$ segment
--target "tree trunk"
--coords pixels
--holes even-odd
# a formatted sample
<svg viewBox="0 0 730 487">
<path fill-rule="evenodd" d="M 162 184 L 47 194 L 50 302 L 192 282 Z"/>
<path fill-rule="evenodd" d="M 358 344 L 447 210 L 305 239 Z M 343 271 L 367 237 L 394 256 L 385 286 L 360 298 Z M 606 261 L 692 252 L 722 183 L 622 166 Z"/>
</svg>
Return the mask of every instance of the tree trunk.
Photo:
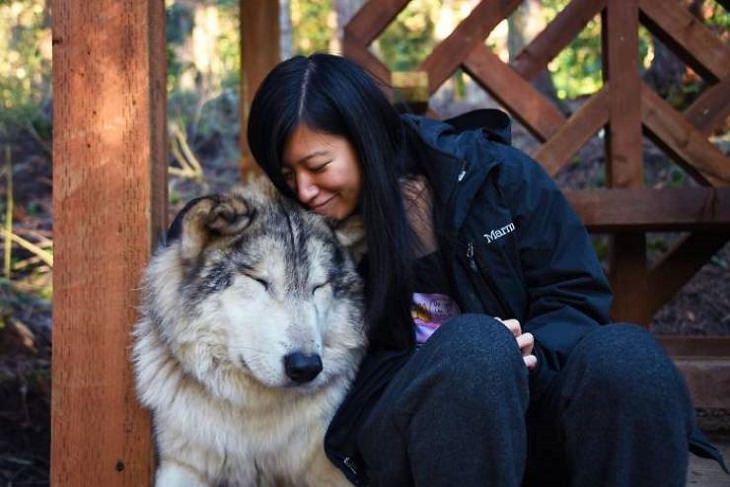
<svg viewBox="0 0 730 487">
<path fill-rule="evenodd" d="M 538 35 L 546 27 L 545 17 L 540 0 L 524 0 L 523 4 L 508 18 L 508 37 L 507 42 L 510 61 L 513 61 L 522 49 Z M 535 88 L 559 105 L 557 94 L 548 70 L 544 68 L 532 83 Z"/>
<path fill-rule="evenodd" d="M 279 0 L 280 47 L 281 57 L 284 60 L 288 59 L 293 56 L 293 30 L 291 18 L 290 4 L 290 0 Z"/>
</svg>

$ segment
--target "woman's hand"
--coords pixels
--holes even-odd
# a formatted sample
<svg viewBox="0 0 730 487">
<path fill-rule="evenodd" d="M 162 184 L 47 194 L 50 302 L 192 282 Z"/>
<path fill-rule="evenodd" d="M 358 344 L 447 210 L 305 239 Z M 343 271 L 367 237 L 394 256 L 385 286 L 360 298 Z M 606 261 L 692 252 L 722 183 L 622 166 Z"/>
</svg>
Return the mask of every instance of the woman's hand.
<svg viewBox="0 0 730 487">
<path fill-rule="evenodd" d="M 534 336 L 530 333 L 522 333 L 521 325 L 517 319 L 511 319 L 503 320 L 498 317 L 494 318 L 505 325 L 512 333 L 515 337 L 519 348 L 522 354 L 525 365 L 530 369 L 534 369 L 537 364 L 537 357 L 533 354 L 534 346 Z"/>
</svg>

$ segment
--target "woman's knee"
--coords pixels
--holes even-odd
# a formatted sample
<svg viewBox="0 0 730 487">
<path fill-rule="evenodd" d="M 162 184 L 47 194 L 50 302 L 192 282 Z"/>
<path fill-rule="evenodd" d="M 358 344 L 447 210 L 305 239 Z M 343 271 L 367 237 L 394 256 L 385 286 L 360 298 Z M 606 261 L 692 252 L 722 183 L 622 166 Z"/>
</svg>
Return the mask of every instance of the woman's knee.
<svg viewBox="0 0 730 487">
<path fill-rule="evenodd" d="M 469 382 L 490 387 L 503 382 L 526 380 L 527 372 L 514 336 L 503 324 L 488 316 L 476 314 L 465 314 L 448 321 L 435 333 L 418 353 L 427 355 L 431 363 L 435 364 L 442 378 L 457 387 L 459 383 Z"/>
<path fill-rule="evenodd" d="M 583 339 L 576 347 L 572 358 L 582 363 L 572 368 L 580 374 L 584 386 L 596 390 L 604 397 L 611 397 L 615 404 L 625 403 L 638 405 L 667 399 L 667 394 L 685 395 L 684 384 L 676 368 L 664 350 L 647 330 L 637 325 L 620 323 L 607 325 L 598 328 Z"/>
</svg>

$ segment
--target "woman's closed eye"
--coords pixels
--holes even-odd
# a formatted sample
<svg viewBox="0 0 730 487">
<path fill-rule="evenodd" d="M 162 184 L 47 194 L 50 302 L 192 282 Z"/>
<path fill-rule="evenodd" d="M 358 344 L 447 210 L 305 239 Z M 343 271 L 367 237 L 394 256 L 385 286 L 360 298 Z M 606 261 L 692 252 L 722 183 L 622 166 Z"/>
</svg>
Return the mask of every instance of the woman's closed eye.
<svg viewBox="0 0 730 487">
<path fill-rule="evenodd" d="M 333 161 L 328 161 L 311 168 L 310 171 L 314 173 L 320 173 L 324 171 Z"/>
</svg>

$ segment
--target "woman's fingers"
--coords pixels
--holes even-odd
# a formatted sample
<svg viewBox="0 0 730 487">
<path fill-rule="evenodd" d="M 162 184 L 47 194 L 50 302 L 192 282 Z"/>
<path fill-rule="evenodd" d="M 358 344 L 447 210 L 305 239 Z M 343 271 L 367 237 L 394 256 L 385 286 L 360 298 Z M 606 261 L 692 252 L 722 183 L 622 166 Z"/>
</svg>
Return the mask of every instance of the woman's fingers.
<svg viewBox="0 0 730 487">
<path fill-rule="evenodd" d="M 523 358 L 524 362 L 528 369 L 532 369 L 536 367 L 537 363 L 537 359 L 535 355 L 525 355 L 527 356 L 523 356 Z"/>
<path fill-rule="evenodd" d="M 515 319 L 511 319 L 503 320 L 501 318 L 495 317 L 495 319 L 499 321 L 505 325 L 511 332 L 513 336 L 517 337 L 521 335 L 521 326 L 519 321 Z"/>
<path fill-rule="evenodd" d="M 530 333 L 524 333 L 516 338 L 519 348 L 522 352 L 523 356 L 532 354 L 534 347 L 534 336 Z"/>
<path fill-rule="evenodd" d="M 536 367 L 537 363 L 537 359 L 535 355 L 533 355 L 534 345 L 534 336 L 530 333 L 522 333 L 521 326 L 518 320 L 512 319 L 503 320 L 498 317 L 494 318 L 505 325 L 511 332 L 516 339 L 519 348 L 522 354 L 524 362 L 528 369 L 532 369 Z"/>
</svg>

